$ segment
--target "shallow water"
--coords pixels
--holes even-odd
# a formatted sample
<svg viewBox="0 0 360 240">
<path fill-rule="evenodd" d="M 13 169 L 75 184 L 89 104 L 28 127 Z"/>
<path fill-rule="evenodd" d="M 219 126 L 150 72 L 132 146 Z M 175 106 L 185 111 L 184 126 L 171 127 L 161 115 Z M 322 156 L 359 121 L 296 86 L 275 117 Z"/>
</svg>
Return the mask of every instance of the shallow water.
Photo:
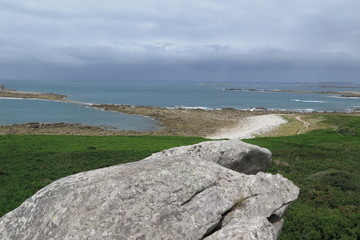
<svg viewBox="0 0 360 240">
<path fill-rule="evenodd" d="M 34 122 L 53 123 L 65 122 L 68 123 L 81 123 L 86 125 L 101 126 L 110 129 L 127 130 L 150 131 L 160 129 L 160 128 L 155 121 L 149 118 L 123 114 L 116 112 L 104 111 L 94 108 L 89 108 L 81 107 L 81 105 L 41 100 L 26 100 L 18 99 L 14 100 L 8 99 L 0 99 L 0 106 L 1 111 L 0 122 L 1 125 L 5 125 Z"/>
</svg>

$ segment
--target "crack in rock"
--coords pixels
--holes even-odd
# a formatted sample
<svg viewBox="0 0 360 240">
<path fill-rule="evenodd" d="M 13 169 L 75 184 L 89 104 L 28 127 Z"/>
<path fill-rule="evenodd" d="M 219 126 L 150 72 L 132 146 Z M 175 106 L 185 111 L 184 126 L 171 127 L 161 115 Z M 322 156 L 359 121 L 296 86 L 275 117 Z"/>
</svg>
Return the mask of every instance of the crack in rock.
<svg viewBox="0 0 360 240">
<path fill-rule="evenodd" d="M 202 240 L 218 231 L 222 228 L 226 226 L 226 224 L 224 225 L 223 226 L 224 220 L 228 214 L 230 214 L 242 206 L 235 206 L 237 205 L 236 202 L 232 205 L 232 207 L 227 210 L 222 214 L 221 215 L 221 219 L 218 221 L 212 226 L 211 226 L 201 239 Z M 255 194 L 247 197 L 241 198 L 239 198 L 243 201 L 245 201 L 251 198 L 259 196 L 259 194 Z"/>
<path fill-rule="evenodd" d="M 181 203 L 180 206 L 183 206 L 187 204 L 193 200 L 196 196 L 202 193 L 212 187 L 216 186 L 217 184 L 217 182 L 214 182 L 209 185 L 204 187 L 197 191 L 191 196 L 186 200 Z"/>
</svg>

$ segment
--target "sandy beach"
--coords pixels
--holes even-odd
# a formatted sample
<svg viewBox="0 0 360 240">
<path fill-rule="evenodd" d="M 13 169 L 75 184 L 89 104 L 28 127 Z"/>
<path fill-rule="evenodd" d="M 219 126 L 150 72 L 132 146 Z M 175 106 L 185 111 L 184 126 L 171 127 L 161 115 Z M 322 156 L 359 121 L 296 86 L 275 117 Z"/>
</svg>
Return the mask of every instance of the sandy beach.
<svg viewBox="0 0 360 240">
<path fill-rule="evenodd" d="M 241 119 L 238 124 L 234 127 L 230 127 L 221 129 L 217 132 L 205 137 L 212 139 L 221 139 L 225 138 L 234 139 L 234 138 L 245 139 L 253 138 L 260 135 L 267 134 L 277 129 L 281 125 L 288 122 L 282 117 L 278 115 L 272 114 L 267 114 L 269 115 L 252 116 Z"/>
</svg>

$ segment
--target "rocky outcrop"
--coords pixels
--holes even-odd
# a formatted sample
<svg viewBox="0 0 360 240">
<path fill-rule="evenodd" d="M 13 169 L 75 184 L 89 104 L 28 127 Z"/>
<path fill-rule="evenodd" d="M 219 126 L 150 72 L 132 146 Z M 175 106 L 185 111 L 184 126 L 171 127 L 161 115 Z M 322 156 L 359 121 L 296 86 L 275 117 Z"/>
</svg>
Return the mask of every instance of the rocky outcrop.
<svg viewBox="0 0 360 240">
<path fill-rule="evenodd" d="M 38 192 L 19 207 L 0 219 L 0 239 L 134 239 L 205 239 L 209 240 L 220 239 L 277 239 L 282 223 L 281 216 L 290 202 L 295 201 L 300 190 L 291 182 L 280 175 L 273 175 L 260 172 L 255 175 L 248 175 L 231 170 L 210 161 L 203 160 L 190 154 L 169 155 L 165 152 L 137 162 L 100 169 L 69 176 L 56 181 Z"/>
<path fill-rule="evenodd" d="M 0 90 L 4 90 L 5 89 L 4 85 L 1 85 L 0 83 Z"/>
<path fill-rule="evenodd" d="M 265 171 L 270 166 L 272 154 L 268 149 L 263 148 L 234 139 L 234 140 L 215 141 L 203 142 L 198 144 L 187 146 L 173 148 L 156 153 L 149 157 L 149 159 L 155 159 L 167 157 L 174 157 L 191 158 L 197 160 L 204 160 L 213 162 L 238 172 L 249 174 L 255 174 L 260 171 Z"/>
</svg>

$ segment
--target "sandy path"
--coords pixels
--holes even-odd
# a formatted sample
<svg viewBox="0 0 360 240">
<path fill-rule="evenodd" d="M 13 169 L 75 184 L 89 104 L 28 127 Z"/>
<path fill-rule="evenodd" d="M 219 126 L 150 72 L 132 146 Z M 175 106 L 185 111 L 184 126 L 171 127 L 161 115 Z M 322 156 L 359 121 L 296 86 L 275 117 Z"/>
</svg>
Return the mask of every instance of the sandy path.
<svg viewBox="0 0 360 240">
<path fill-rule="evenodd" d="M 297 134 L 300 134 L 305 131 L 308 130 L 310 123 L 301 119 L 301 116 L 297 116 L 296 119 L 304 124 L 304 128 L 298 131 Z"/>
<path fill-rule="evenodd" d="M 265 134 L 273 130 L 283 124 L 287 122 L 285 119 L 278 115 L 273 114 L 254 116 L 247 117 L 239 121 L 238 125 L 232 128 L 223 129 L 216 133 L 208 136 L 206 138 L 215 139 L 230 138 L 230 139 L 234 138 L 238 138 L 243 139 L 253 138 L 257 135 Z"/>
</svg>

